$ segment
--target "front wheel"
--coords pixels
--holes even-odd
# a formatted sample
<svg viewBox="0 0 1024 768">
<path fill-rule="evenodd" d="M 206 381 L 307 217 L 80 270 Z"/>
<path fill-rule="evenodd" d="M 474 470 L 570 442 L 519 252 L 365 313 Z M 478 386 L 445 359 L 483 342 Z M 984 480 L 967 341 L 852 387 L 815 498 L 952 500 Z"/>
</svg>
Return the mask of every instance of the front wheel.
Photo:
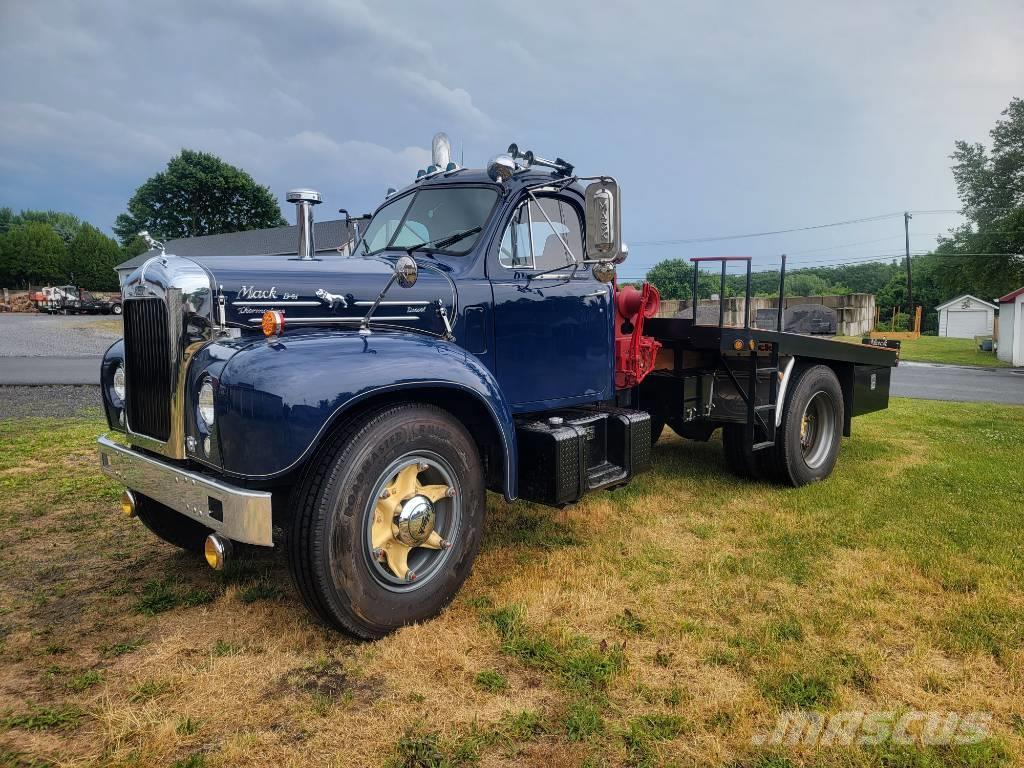
<svg viewBox="0 0 1024 768">
<path fill-rule="evenodd" d="M 110 312 L 115 315 L 122 315 L 122 305 L 118 303 L 113 305 L 110 309 Z"/>
<path fill-rule="evenodd" d="M 467 577 L 479 548 L 485 503 L 483 471 L 477 447 L 466 429 L 450 413 L 429 405 L 403 403 L 349 423 L 312 464 L 296 494 L 292 512 L 288 550 L 292 577 L 308 608 L 327 623 L 366 639 L 377 639 L 402 626 L 433 617 L 452 599 Z"/>
</svg>

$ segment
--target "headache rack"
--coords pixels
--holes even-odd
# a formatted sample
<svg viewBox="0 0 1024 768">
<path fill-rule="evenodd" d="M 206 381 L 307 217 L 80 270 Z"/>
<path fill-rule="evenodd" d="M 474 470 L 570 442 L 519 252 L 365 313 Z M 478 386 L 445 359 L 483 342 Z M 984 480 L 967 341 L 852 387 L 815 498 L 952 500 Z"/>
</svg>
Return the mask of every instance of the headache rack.
<svg viewBox="0 0 1024 768">
<path fill-rule="evenodd" d="M 746 409 L 745 431 L 747 444 L 752 452 L 775 445 L 776 420 L 775 415 L 778 406 L 780 338 L 756 339 L 750 336 L 750 304 L 752 292 L 752 258 L 744 256 L 720 256 L 716 257 L 696 257 L 689 259 L 693 263 L 692 320 L 694 331 L 699 326 L 698 319 L 700 264 L 721 262 L 718 323 L 714 326 L 718 331 L 718 347 L 723 353 L 719 360 L 720 366 L 743 401 Z M 725 327 L 725 295 L 727 269 L 729 262 L 743 262 L 746 266 L 743 311 L 744 317 L 743 330 L 748 338 L 734 338 L 731 346 L 735 356 L 728 355 L 729 350 L 723 347 L 722 331 Z M 781 334 L 783 329 L 786 256 L 782 254 L 780 274 L 776 333 Z M 757 384 L 761 375 L 768 375 L 768 389 L 766 399 L 759 398 Z M 761 353 L 768 353 L 768 365 L 759 364 Z M 745 374 L 745 385 L 737 375 L 741 368 Z M 739 363 L 732 362 L 739 358 Z"/>
</svg>

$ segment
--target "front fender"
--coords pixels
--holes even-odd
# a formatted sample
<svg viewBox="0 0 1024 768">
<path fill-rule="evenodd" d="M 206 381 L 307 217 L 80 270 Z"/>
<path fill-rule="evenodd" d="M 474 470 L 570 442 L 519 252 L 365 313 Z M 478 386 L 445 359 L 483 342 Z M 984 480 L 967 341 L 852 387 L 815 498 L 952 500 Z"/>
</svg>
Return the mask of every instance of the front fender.
<svg viewBox="0 0 1024 768">
<path fill-rule="evenodd" d="M 415 333 L 380 332 L 364 337 L 352 332 L 311 331 L 247 345 L 230 357 L 219 372 L 216 427 L 222 471 L 229 475 L 257 479 L 270 479 L 291 472 L 313 453 L 333 423 L 360 403 L 379 395 L 425 388 L 452 388 L 476 399 L 486 408 L 502 441 L 506 497 L 515 498 L 517 472 L 514 428 L 511 411 L 492 373 L 473 356 L 455 344 Z"/>
</svg>

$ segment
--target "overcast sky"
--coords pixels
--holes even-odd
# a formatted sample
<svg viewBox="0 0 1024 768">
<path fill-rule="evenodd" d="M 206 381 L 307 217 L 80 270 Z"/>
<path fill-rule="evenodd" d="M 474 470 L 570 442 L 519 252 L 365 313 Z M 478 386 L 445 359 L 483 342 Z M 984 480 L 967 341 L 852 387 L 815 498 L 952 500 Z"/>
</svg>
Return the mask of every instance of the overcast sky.
<svg viewBox="0 0 1024 768">
<path fill-rule="evenodd" d="M 1024 96 L 1024 4 L 1020 0 L 883 2 L 607 3 L 596 1 L 541 3 L 217 0 L 196 2 L 0 1 L 0 206 L 65 209 L 107 230 L 134 190 L 183 147 L 209 151 L 245 169 L 280 198 L 286 218 L 294 217 L 283 196 L 291 186 L 313 186 L 325 195 L 318 217 L 330 219 L 339 206 L 358 213 L 374 209 L 388 186 L 404 187 L 428 161 L 432 133 L 445 129 L 466 165 L 480 167 L 512 141 L 541 155 L 572 160 L 582 174 L 614 174 L 623 186 L 625 240 L 636 244 L 620 273 L 634 276 L 664 257 L 727 254 L 754 255 L 763 265 L 785 250 L 798 263 L 851 260 L 903 249 L 902 218 L 779 236 L 686 245 L 645 245 L 641 243 L 783 229 L 902 211 L 959 208 L 947 160 L 957 138 L 980 142 L 1013 96 Z M 924 249 L 959 218 L 951 215 L 917 215 L 912 223 L 913 248 Z"/>
</svg>

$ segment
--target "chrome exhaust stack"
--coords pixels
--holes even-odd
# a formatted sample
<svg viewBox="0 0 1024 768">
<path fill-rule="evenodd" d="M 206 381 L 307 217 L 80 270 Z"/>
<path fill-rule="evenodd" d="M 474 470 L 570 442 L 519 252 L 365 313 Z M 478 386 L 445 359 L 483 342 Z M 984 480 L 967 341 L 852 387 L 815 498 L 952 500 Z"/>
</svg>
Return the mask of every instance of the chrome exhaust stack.
<svg viewBox="0 0 1024 768">
<path fill-rule="evenodd" d="M 322 202 L 321 195 L 317 190 L 301 188 L 289 191 L 286 197 L 287 201 L 296 204 L 296 220 L 298 231 L 298 246 L 297 255 L 299 260 L 313 260 L 315 253 L 313 206 Z"/>
</svg>

